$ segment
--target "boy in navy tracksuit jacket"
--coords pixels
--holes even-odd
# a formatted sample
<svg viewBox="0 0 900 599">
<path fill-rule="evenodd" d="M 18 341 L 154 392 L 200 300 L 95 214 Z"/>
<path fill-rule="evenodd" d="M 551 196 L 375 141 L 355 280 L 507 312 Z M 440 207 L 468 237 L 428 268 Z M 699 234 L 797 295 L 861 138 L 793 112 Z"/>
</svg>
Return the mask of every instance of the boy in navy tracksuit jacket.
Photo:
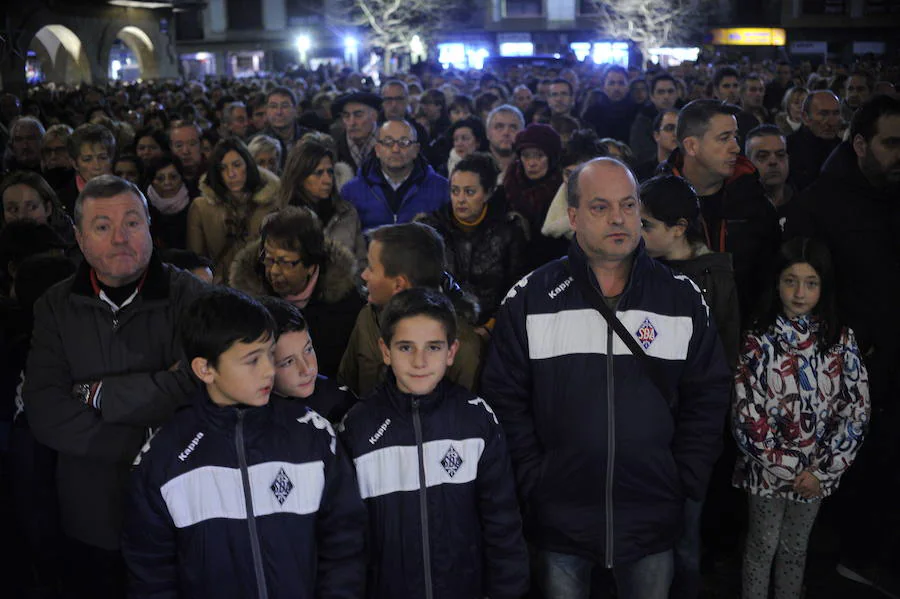
<svg viewBox="0 0 900 599">
<path fill-rule="evenodd" d="M 351 409 L 344 421 L 342 437 L 356 466 L 360 492 L 369 510 L 369 529 L 373 561 L 370 567 L 367 597 L 374 599 L 498 599 L 520 597 L 528 590 L 528 564 L 511 467 L 502 430 L 493 411 L 481 398 L 443 378 L 457 350 L 455 313 L 448 299 L 439 292 L 415 287 L 395 295 L 382 313 L 380 344 L 385 362 L 394 373 L 361 403 Z"/>
<path fill-rule="evenodd" d="M 350 407 L 356 403 L 357 398 L 347 387 L 339 385 L 333 380 L 318 374 L 318 360 L 307 323 L 300 309 L 286 300 L 267 295 L 259 300 L 268 310 L 276 323 L 277 337 L 274 350 L 275 370 L 274 395 L 292 401 L 299 410 L 309 407 L 333 423 L 340 422 Z"/>
<path fill-rule="evenodd" d="M 310 409 L 299 412 L 296 405 L 270 396 L 276 374 L 273 357 L 275 328 L 271 315 L 256 301 L 229 289 L 217 289 L 197 299 L 184 313 L 179 334 L 192 371 L 205 385 L 205 391 L 189 406 L 179 411 L 145 446 L 134 474 L 121 545 L 130 572 L 129 596 L 133 598 L 335 598 L 362 598 L 365 579 L 365 511 L 351 468 L 326 419 Z"/>
</svg>

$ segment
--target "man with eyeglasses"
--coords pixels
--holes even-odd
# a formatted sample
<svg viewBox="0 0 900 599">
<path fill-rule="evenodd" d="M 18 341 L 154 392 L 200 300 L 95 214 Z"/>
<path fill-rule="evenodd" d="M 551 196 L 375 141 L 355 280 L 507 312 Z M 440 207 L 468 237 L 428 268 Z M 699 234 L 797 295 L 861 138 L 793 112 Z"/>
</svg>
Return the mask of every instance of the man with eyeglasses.
<svg viewBox="0 0 900 599">
<path fill-rule="evenodd" d="M 661 110 L 654 119 L 652 125 L 656 153 L 653 158 L 640 164 L 634 169 L 640 183 L 654 176 L 660 164 L 666 162 L 671 153 L 677 148 L 678 142 L 676 133 L 678 120 L 678 111 L 673 108 Z"/>
<path fill-rule="evenodd" d="M 278 140 L 282 149 L 282 169 L 287 155 L 295 143 L 306 133 L 307 129 L 301 126 L 297 121 L 297 97 L 291 89 L 284 87 L 277 87 L 268 92 L 266 102 L 266 117 L 267 127 L 261 132 Z"/>
<path fill-rule="evenodd" d="M 658 154 L 658 143 L 656 139 L 657 130 L 653 126 L 654 121 L 661 112 L 675 108 L 678 97 L 678 92 L 675 78 L 666 72 L 656 76 L 651 80 L 649 102 L 643 105 L 636 116 L 630 131 L 629 144 L 637 164 L 647 163 L 655 159 Z M 666 159 L 668 154 L 660 160 L 657 163 Z"/>
<path fill-rule="evenodd" d="M 347 183 L 341 191 L 342 197 L 353 203 L 357 210 L 364 231 L 382 225 L 410 222 L 417 214 L 434 212 L 449 200 L 449 186 L 447 180 L 436 173 L 424 159 L 419 157 L 420 148 L 414 127 L 407 120 L 388 121 L 378 128 L 374 156 L 369 157 L 360 168 L 357 176 Z"/>
<path fill-rule="evenodd" d="M 409 118 L 409 94 L 407 84 L 399 80 L 389 80 L 381 87 L 382 111 L 382 117 L 379 122 L 394 120 L 403 120 Z M 420 148 L 428 148 L 430 140 L 427 129 L 412 119 L 410 123 L 415 127 Z"/>
<path fill-rule="evenodd" d="M 8 172 L 18 170 L 28 170 L 40 173 L 41 169 L 41 140 L 45 132 L 43 125 L 35 117 L 25 116 L 14 121 L 10 129 L 9 152 L 4 163 L 4 170 Z"/>
<path fill-rule="evenodd" d="M 377 95 L 366 92 L 350 92 L 337 98 L 332 107 L 332 113 L 340 116 L 340 123 L 344 129 L 333 132 L 333 136 L 337 141 L 338 161 L 348 163 L 356 173 L 362 165 L 372 154 L 376 144 L 378 113 L 382 105 L 382 99 Z"/>
</svg>

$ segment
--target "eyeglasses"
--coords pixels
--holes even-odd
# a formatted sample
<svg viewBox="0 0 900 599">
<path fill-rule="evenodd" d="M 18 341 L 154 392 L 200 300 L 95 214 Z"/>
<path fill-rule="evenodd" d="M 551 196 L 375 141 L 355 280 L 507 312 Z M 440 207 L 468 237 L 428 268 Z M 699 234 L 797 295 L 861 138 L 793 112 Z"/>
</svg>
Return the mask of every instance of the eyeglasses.
<svg viewBox="0 0 900 599">
<path fill-rule="evenodd" d="M 402 138 L 398 140 L 395 140 L 391 138 L 379 139 L 378 143 L 387 148 L 391 149 L 395 146 L 398 146 L 402 149 L 406 149 L 419 142 L 406 138 Z"/>
<path fill-rule="evenodd" d="M 550 98 L 567 97 L 571 97 L 571 94 L 568 92 L 552 92 L 548 94 Z"/>
<path fill-rule="evenodd" d="M 670 133 L 675 131 L 676 129 L 676 125 L 674 124 L 665 124 L 667 125 L 663 125 L 660 129 L 665 132 Z"/>
<path fill-rule="evenodd" d="M 292 260 L 287 260 L 282 258 L 276 259 L 263 254 L 261 261 L 266 268 L 270 269 L 277 265 L 280 269 L 285 270 L 296 268 L 302 261 L 302 259 Z"/>
</svg>

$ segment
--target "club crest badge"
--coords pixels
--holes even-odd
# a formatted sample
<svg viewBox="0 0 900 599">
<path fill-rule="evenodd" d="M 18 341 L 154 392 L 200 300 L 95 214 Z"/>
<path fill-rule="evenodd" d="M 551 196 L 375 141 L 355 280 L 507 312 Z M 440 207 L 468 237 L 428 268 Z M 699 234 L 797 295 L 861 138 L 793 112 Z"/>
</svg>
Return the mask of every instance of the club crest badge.
<svg viewBox="0 0 900 599">
<path fill-rule="evenodd" d="M 464 461 L 455 448 L 451 445 L 440 462 L 444 469 L 451 478 L 456 474 L 461 467 Z"/>
<path fill-rule="evenodd" d="M 658 335 L 657 331 L 649 318 L 645 318 L 641 325 L 635 333 L 638 341 L 645 351 L 654 341 Z"/>
</svg>

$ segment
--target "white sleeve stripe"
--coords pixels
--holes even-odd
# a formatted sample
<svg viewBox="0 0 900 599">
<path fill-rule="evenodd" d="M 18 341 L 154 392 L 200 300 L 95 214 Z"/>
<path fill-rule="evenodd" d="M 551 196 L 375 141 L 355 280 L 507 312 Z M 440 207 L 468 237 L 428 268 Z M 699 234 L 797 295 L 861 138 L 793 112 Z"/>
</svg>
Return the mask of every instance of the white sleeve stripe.
<svg viewBox="0 0 900 599">
<path fill-rule="evenodd" d="M 354 459 L 361 496 L 366 499 L 404 491 L 414 491 L 419 489 L 419 467 L 417 447 L 413 445 L 385 447 L 362 455 Z M 484 440 L 480 438 L 470 438 L 460 440 L 446 439 L 430 441 L 423 444 L 426 488 L 446 484 L 461 484 L 468 483 L 476 479 L 478 471 L 478 464 L 484 449 Z"/>
<path fill-rule="evenodd" d="M 238 468 L 207 466 L 192 470 L 174 478 L 161 487 L 161 494 L 177 528 L 184 528 L 213 518 L 246 519 L 247 515 L 241 474 Z M 286 513 L 305 515 L 317 512 L 324 489 L 324 463 L 319 461 L 305 463 L 269 462 L 253 465 L 248 470 L 254 514 L 258 516 Z"/>
</svg>

